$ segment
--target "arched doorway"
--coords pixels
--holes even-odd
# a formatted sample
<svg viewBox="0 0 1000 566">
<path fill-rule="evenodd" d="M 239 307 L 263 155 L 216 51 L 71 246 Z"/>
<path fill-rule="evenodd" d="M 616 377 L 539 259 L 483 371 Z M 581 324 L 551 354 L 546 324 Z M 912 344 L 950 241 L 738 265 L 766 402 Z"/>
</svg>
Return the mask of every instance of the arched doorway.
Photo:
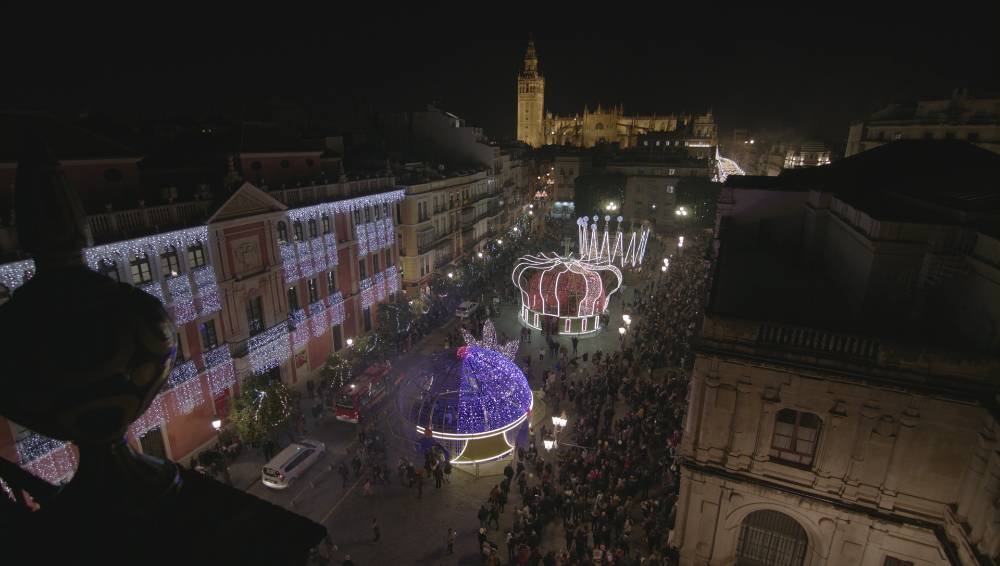
<svg viewBox="0 0 1000 566">
<path fill-rule="evenodd" d="M 760 510 L 749 514 L 743 521 L 741 525 L 737 549 L 737 566 L 803 566 L 808 545 L 808 537 L 805 531 L 794 519 L 780 512 L 769 510 Z"/>
</svg>

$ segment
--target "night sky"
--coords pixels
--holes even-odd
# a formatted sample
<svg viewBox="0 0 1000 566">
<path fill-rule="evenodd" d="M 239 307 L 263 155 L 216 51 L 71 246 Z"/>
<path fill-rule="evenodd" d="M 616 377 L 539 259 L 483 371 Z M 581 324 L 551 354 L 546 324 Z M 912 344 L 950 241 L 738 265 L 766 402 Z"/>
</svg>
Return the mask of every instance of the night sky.
<svg viewBox="0 0 1000 566">
<path fill-rule="evenodd" d="M 701 33 L 700 28 L 678 33 L 636 34 L 658 39 L 626 40 L 594 35 L 558 36 L 536 32 L 536 43 L 546 81 L 546 108 L 559 113 L 579 112 L 585 104 L 624 104 L 626 112 L 655 113 L 714 111 L 724 134 L 737 127 L 787 129 L 800 136 L 819 138 L 841 149 L 850 122 L 892 101 L 924 96 L 948 96 L 956 86 L 998 91 L 998 43 L 992 34 L 955 29 L 907 26 L 840 29 L 828 34 L 798 33 Z M 180 113 L 225 111 L 270 95 L 338 104 L 347 119 L 366 109 L 415 109 L 432 100 L 500 140 L 514 136 L 515 83 L 528 32 L 476 39 L 430 32 L 425 34 L 352 37 L 306 41 L 300 35 L 266 35 L 251 41 L 189 39 L 181 43 L 141 42 L 94 38 L 71 49 L 43 49 L 13 61 L 12 71 L 18 82 L 0 95 L 0 108 L 139 113 L 145 117 L 168 117 Z"/>
</svg>

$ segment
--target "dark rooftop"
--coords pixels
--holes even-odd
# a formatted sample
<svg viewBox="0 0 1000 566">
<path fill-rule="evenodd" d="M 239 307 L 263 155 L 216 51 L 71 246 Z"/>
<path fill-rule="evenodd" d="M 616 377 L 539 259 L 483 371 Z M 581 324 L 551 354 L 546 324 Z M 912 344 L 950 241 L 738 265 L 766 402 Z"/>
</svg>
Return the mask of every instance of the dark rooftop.
<svg viewBox="0 0 1000 566">
<path fill-rule="evenodd" d="M 60 160 L 90 160 L 124 158 L 141 158 L 142 154 L 138 151 L 95 133 L 62 121 L 47 113 L 35 112 L 0 113 L 0 162 L 17 162 L 19 150 L 25 132 L 30 131 L 41 138 L 55 157 Z"/>
</svg>

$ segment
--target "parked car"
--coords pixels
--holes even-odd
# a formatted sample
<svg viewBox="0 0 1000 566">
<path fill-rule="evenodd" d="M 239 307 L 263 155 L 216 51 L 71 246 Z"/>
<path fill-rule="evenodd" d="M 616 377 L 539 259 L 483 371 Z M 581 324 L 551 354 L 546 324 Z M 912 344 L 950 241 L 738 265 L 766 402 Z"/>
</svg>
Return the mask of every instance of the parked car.
<svg viewBox="0 0 1000 566">
<path fill-rule="evenodd" d="M 276 489 L 284 489 L 290 486 L 296 479 L 300 477 L 314 464 L 323 458 L 326 448 L 324 442 L 308 439 L 303 439 L 289 445 L 264 466 L 262 470 L 262 482 L 265 486 Z"/>
<path fill-rule="evenodd" d="M 468 318 L 473 315 L 479 306 L 477 302 L 465 301 L 458 306 L 456 310 L 455 315 L 459 318 L 464 319 Z"/>
</svg>

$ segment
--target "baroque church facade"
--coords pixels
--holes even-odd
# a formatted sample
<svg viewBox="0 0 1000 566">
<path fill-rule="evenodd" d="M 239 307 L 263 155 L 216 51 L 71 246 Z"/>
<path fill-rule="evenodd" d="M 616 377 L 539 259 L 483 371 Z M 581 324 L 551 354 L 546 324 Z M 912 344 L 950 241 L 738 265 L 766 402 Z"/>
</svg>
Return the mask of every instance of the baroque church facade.
<svg viewBox="0 0 1000 566">
<path fill-rule="evenodd" d="M 517 79 L 517 139 L 534 147 L 545 145 L 565 145 L 590 148 L 602 143 L 617 143 L 621 149 L 650 144 L 651 138 L 658 147 L 661 143 L 681 147 L 709 148 L 717 145 L 717 127 L 711 111 L 704 114 L 681 114 L 638 116 L 627 116 L 621 105 L 609 108 L 598 107 L 593 111 L 585 107 L 583 113 L 570 116 L 558 116 L 544 110 L 545 79 L 539 69 L 539 61 L 533 41 L 529 40 L 522 70 Z"/>
</svg>

